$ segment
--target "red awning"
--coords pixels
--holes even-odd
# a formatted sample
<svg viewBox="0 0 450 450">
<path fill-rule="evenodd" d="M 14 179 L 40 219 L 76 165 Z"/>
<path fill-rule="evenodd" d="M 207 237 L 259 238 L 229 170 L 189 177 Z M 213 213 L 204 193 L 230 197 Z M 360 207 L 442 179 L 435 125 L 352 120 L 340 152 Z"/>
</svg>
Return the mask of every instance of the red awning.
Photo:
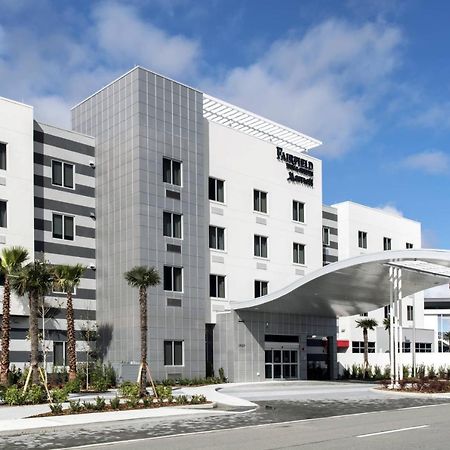
<svg viewBox="0 0 450 450">
<path fill-rule="evenodd" d="M 337 340 L 337 348 L 348 348 L 349 346 L 349 340 Z"/>
</svg>

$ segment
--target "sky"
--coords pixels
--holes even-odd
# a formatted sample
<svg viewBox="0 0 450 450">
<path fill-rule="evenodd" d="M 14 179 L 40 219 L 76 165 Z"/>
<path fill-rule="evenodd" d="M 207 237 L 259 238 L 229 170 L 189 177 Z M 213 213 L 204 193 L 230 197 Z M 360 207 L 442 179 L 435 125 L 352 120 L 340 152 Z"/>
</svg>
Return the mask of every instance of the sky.
<svg viewBox="0 0 450 450">
<path fill-rule="evenodd" d="M 105 1 L 85 0 L 0 0 L 0 95 L 33 105 L 37 119 L 57 126 L 70 127 L 70 107 L 136 65 L 143 66 L 317 138 L 324 144 L 311 154 L 323 160 L 324 202 L 328 204 L 349 200 L 380 208 L 422 222 L 423 247 L 450 249 L 450 49 L 450 2 L 435 0 L 150 0 Z"/>
</svg>

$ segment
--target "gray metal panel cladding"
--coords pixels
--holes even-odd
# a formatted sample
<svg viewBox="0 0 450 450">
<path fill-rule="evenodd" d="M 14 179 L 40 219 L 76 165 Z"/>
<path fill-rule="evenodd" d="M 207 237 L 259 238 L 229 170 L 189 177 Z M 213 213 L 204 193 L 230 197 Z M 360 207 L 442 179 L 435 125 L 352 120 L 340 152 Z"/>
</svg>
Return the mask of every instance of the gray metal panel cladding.
<svg viewBox="0 0 450 450">
<path fill-rule="evenodd" d="M 94 136 L 96 141 L 97 251 L 97 316 L 100 326 L 107 325 L 113 328 L 107 350 L 107 358 L 113 362 L 139 360 L 138 306 L 136 290 L 128 287 L 123 277 L 123 272 L 138 264 L 155 266 L 162 276 L 164 265 L 183 266 L 183 292 L 175 296 L 182 298 L 181 308 L 167 308 L 167 298 L 173 298 L 175 293 L 165 292 L 162 285 L 149 289 L 149 358 L 155 378 L 165 378 L 169 372 L 179 372 L 186 376 L 204 376 L 205 364 L 204 346 L 205 310 L 207 303 L 207 275 L 208 271 L 206 215 L 207 195 L 206 189 L 208 149 L 204 146 L 202 113 L 203 98 L 201 93 L 143 69 L 137 67 L 73 109 L 73 125 L 76 130 Z M 181 243 L 181 253 L 167 252 L 167 245 L 174 242 L 163 236 L 163 210 L 175 210 L 183 214 L 183 239 Z M 172 339 L 185 341 L 184 367 L 170 369 L 164 366 L 163 341 Z M 162 156 L 182 162 L 182 187 L 163 182 Z M 177 200 L 167 196 L 167 190 L 179 194 Z"/>
</svg>

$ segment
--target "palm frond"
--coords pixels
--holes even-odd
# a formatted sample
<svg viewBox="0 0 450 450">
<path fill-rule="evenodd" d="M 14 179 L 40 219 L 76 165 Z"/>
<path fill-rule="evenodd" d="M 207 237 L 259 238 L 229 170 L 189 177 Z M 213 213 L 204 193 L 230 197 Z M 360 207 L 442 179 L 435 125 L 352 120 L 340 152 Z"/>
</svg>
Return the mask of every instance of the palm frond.
<svg viewBox="0 0 450 450">
<path fill-rule="evenodd" d="M 134 266 L 131 270 L 124 273 L 124 277 L 125 279 L 131 287 L 146 288 L 152 286 L 158 285 L 160 282 L 160 276 L 158 272 L 154 267 L 142 266 Z"/>
</svg>

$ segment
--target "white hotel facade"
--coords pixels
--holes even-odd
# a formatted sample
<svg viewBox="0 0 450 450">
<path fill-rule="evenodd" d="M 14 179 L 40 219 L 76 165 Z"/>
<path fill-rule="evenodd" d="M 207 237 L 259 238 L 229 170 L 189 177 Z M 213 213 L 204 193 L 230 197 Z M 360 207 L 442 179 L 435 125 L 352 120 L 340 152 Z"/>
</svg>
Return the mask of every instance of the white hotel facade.
<svg viewBox="0 0 450 450">
<path fill-rule="evenodd" d="M 161 285 L 149 291 L 149 359 L 155 378 L 200 377 L 222 368 L 231 381 L 338 377 L 338 359 L 342 367 L 359 359 L 362 331 L 356 328 L 355 317 L 342 317 L 321 307 L 314 297 L 300 298 L 303 309 L 291 310 L 281 301 L 274 308 L 243 307 L 258 298 L 271 298 L 328 264 L 358 256 L 392 250 L 417 249 L 422 245 L 420 223 L 348 201 L 324 207 L 322 192 L 322 162 L 309 152 L 321 144 L 318 140 L 137 66 L 72 109 L 72 132 L 34 123 L 31 107 L 0 99 L 0 143 L 5 143 L 8 166 L 0 175 L 0 199 L 6 203 L 7 219 L 0 230 L 0 245 L 25 244 L 32 254 L 41 250 L 51 262 L 80 261 L 90 267 L 75 297 L 79 310 L 79 330 L 84 320 L 97 320 L 102 357 L 116 366 L 123 377 L 132 376 L 139 358 L 138 306 L 135 291 L 126 285 L 122 273 L 136 265 L 154 265 L 163 277 Z M 433 342 L 434 331 L 423 329 L 423 293 L 404 300 L 404 328 L 417 327 L 416 342 Z M 24 338 L 27 310 L 22 299 L 16 299 L 17 332 L 12 344 L 13 362 L 24 363 L 29 344 Z M 56 160 L 73 167 L 76 180 L 70 188 L 55 185 L 51 168 Z M 386 333 L 382 325 L 384 308 L 370 313 L 381 325 L 368 335 L 377 353 L 386 353 Z M 55 320 L 49 346 L 57 353 L 65 339 L 65 320 Z M 58 229 L 57 214 L 73 217 L 73 237 Z M 8 190 L 19 176 L 25 177 L 23 196 Z M 37 129 L 53 138 L 42 139 L 44 158 L 38 156 Z M 365 312 L 365 302 L 351 310 Z M 35 171 L 44 166 L 44 181 Z"/>
</svg>

